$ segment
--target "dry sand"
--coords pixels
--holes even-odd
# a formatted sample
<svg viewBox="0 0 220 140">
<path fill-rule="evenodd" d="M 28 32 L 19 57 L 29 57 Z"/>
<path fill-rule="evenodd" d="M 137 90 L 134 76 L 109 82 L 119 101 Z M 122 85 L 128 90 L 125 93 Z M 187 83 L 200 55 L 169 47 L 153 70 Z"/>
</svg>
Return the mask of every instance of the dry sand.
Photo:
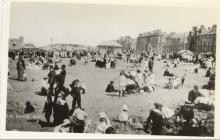
<svg viewBox="0 0 220 140">
<path fill-rule="evenodd" d="M 157 89 L 151 93 L 138 93 L 119 98 L 117 93 L 105 94 L 105 89 L 110 80 L 116 80 L 121 70 L 127 67 L 127 63 L 119 60 L 116 69 L 108 69 L 108 70 L 96 68 L 94 62 L 84 65 L 81 61 L 77 61 L 77 65 L 71 67 L 67 66 L 67 72 L 65 84 L 67 86 L 75 79 L 77 78 L 86 82 L 88 90 L 87 93 L 82 95 L 82 106 L 86 111 L 91 120 L 91 125 L 88 132 L 94 132 L 96 127 L 96 123 L 98 120 L 98 113 L 102 111 L 106 112 L 111 121 L 119 115 L 121 106 L 124 104 L 128 105 L 129 111 L 129 115 L 133 117 L 138 116 L 141 120 L 146 119 L 153 102 L 158 101 L 171 108 L 174 109 L 180 104 L 184 103 L 187 98 L 188 92 L 192 89 L 195 82 L 201 86 L 208 82 L 208 78 L 204 77 L 206 70 L 204 69 L 200 69 L 198 74 L 193 73 L 193 69 L 200 66 L 199 65 L 187 64 L 180 64 L 177 68 L 173 68 L 173 65 L 169 65 L 171 66 L 170 70 L 180 77 L 187 73 L 187 74 L 184 86 L 177 89 L 164 89 L 165 82 L 167 82 L 167 78 L 163 77 L 164 67 L 165 64 L 161 61 L 156 61 L 155 64 L 154 71 L 157 85 Z M 34 131 L 52 131 L 52 128 L 43 128 L 26 118 L 18 118 L 18 114 L 22 115 L 26 101 L 30 101 L 34 105 L 36 110 L 34 116 L 40 117 L 44 120 L 42 113 L 43 107 L 46 97 L 38 95 L 38 92 L 40 92 L 41 86 L 40 82 L 43 76 L 48 75 L 48 70 L 26 70 L 28 78 L 26 82 L 18 82 L 17 80 L 16 62 L 12 61 L 9 65 L 10 70 L 10 74 L 8 78 L 8 82 L 11 87 L 8 91 L 7 96 L 7 120 L 6 129 L 9 130 Z M 141 131 L 136 131 L 123 126 L 123 130 L 117 133 L 132 134 L 145 134 Z M 67 100 L 70 108 L 71 106 L 72 96 L 68 96 Z M 65 58 L 62 63 L 68 65 L 69 59 Z M 31 81 L 34 77 L 35 81 Z"/>
</svg>

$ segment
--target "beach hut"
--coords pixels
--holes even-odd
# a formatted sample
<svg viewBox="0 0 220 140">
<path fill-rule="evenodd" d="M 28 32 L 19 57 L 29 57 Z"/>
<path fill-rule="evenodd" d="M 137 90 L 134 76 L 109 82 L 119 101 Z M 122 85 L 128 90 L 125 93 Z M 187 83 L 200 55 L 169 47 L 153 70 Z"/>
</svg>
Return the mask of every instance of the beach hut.
<svg viewBox="0 0 220 140">
<path fill-rule="evenodd" d="M 98 45 L 97 46 L 98 50 L 102 53 L 104 53 L 108 51 L 110 53 L 116 54 L 121 52 L 122 50 L 122 45 L 121 45 L 115 41 L 105 41 L 103 42 Z"/>
</svg>

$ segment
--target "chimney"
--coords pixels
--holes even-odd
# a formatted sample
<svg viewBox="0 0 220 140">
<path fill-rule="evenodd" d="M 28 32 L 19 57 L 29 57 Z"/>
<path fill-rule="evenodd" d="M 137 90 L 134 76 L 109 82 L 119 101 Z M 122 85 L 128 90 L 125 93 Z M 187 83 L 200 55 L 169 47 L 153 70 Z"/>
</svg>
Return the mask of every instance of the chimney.
<svg viewBox="0 0 220 140">
<path fill-rule="evenodd" d="M 215 23 L 212 27 L 212 32 L 215 32 L 216 34 L 217 26 Z"/>
</svg>

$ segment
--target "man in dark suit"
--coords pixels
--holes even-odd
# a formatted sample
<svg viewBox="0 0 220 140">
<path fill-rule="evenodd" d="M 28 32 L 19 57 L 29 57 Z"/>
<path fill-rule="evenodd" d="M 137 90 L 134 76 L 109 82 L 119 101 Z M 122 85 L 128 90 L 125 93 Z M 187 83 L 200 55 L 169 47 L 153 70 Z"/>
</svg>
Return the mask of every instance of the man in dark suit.
<svg viewBox="0 0 220 140">
<path fill-rule="evenodd" d="M 197 90 L 199 89 L 198 85 L 194 85 L 194 89 L 189 92 L 188 97 L 188 101 L 191 101 L 189 102 L 194 103 L 195 99 L 200 96 L 202 96 L 200 92 Z"/>
<path fill-rule="evenodd" d="M 60 75 L 60 80 L 61 84 L 64 84 L 66 75 L 66 69 L 65 71 L 66 66 L 64 65 L 62 65 L 61 68 L 62 69 Z"/>
<path fill-rule="evenodd" d="M 154 57 L 151 57 L 148 63 L 148 67 L 151 73 L 152 72 L 153 73 L 154 60 Z"/>
<path fill-rule="evenodd" d="M 149 133 L 149 130 L 147 129 L 151 128 L 151 135 L 165 135 L 167 132 L 167 130 L 164 123 L 163 118 L 162 109 L 163 105 L 159 103 L 155 103 L 154 105 L 155 107 L 156 108 L 151 110 L 146 122 L 145 123 L 144 128 L 145 132 Z"/>
<path fill-rule="evenodd" d="M 56 77 L 55 71 L 53 66 L 50 66 L 50 72 L 48 74 L 48 79 L 49 77 L 48 82 L 50 84 L 49 91 L 50 95 L 53 94 L 53 89 L 55 82 L 55 75 Z"/>
<path fill-rule="evenodd" d="M 18 80 L 19 81 L 23 81 L 23 77 L 25 68 L 24 60 L 23 60 L 22 56 L 20 56 L 18 61 L 17 64 Z"/>
<path fill-rule="evenodd" d="M 71 85 L 70 83 L 70 87 L 72 88 L 70 92 L 70 94 L 73 98 L 72 105 L 72 109 L 74 109 L 77 103 L 77 105 L 80 109 L 81 107 L 81 93 L 83 92 L 83 88 L 81 86 L 80 88 L 79 81 L 78 79 L 77 79 L 73 81 Z"/>
</svg>

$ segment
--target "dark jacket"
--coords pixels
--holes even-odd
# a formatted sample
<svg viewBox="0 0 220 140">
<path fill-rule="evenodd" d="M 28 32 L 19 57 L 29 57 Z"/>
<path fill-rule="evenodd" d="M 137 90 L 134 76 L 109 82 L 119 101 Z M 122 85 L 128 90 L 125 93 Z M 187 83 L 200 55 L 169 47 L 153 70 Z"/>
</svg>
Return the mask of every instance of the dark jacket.
<svg viewBox="0 0 220 140">
<path fill-rule="evenodd" d="M 108 84 L 106 89 L 105 92 L 116 92 L 116 91 L 113 84 Z"/>
<path fill-rule="evenodd" d="M 194 103 L 195 99 L 200 96 L 202 96 L 200 92 L 197 91 L 196 93 L 194 90 L 191 90 L 188 95 L 188 101 L 191 101 L 189 102 Z"/>
<path fill-rule="evenodd" d="M 51 70 L 48 74 L 49 79 L 48 80 L 49 85 L 50 84 L 54 84 L 55 82 L 55 70 Z"/>
<path fill-rule="evenodd" d="M 34 107 L 32 105 L 28 105 L 28 107 L 27 105 L 24 111 L 24 115 L 25 114 L 31 113 L 35 111 Z"/>
<path fill-rule="evenodd" d="M 81 92 L 80 91 L 84 89 L 80 87 L 73 87 L 70 93 L 73 98 L 76 97 L 77 98 L 81 98 Z"/>
<path fill-rule="evenodd" d="M 151 128 L 152 135 L 162 135 L 166 134 L 166 128 L 163 120 L 163 116 L 159 113 L 158 113 L 153 110 L 151 110 L 148 118 L 147 119 L 146 126 L 144 127 L 148 127 L 144 129 L 147 129 L 151 126 L 149 125 L 153 126 Z"/>
<path fill-rule="evenodd" d="M 211 71 L 209 70 L 207 70 L 205 77 L 210 77 L 211 75 Z"/>
<path fill-rule="evenodd" d="M 45 102 L 43 110 L 43 113 L 45 113 L 45 117 L 50 117 L 51 113 L 52 115 L 52 109 L 53 105 L 52 101 L 51 103 Z"/>
<path fill-rule="evenodd" d="M 148 63 L 148 67 L 151 68 L 154 66 L 154 63 L 151 59 Z"/>
<path fill-rule="evenodd" d="M 67 70 L 63 69 L 62 70 L 59 77 L 61 78 L 59 79 L 62 84 L 64 84 L 66 75 L 66 71 Z"/>
</svg>

